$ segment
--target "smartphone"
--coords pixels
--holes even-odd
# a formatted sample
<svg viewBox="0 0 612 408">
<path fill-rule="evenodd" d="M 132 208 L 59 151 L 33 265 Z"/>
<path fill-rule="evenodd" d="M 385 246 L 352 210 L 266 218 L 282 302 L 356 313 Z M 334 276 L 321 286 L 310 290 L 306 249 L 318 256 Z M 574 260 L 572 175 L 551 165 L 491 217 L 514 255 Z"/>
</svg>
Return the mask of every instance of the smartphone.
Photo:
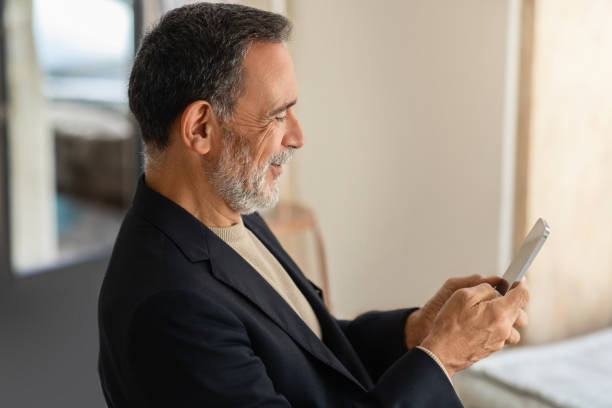
<svg viewBox="0 0 612 408">
<path fill-rule="evenodd" d="M 501 281 L 494 287 L 500 294 L 505 295 L 515 282 L 520 281 L 523 277 L 544 243 L 550 234 L 550 227 L 544 219 L 539 218 L 523 242 L 516 255 L 504 274 Z"/>
</svg>

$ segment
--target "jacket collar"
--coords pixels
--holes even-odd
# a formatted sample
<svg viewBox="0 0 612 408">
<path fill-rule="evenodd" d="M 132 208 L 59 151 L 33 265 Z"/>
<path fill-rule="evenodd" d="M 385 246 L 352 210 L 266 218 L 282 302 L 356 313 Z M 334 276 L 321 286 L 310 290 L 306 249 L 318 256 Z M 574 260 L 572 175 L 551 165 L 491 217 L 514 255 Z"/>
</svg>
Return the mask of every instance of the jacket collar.
<svg viewBox="0 0 612 408">
<path fill-rule="evenodd" d="M 201 222 L 181 206 L 147 186 L 145 182 L 145 176 L 141 175 L 139 179 L 133 202 L 132 209 L 156 227 L 174 242 L 191 262 L 197 262 L 209 259 L 209 253 L 206 236 L 209 231 Z"/>
<path fill-rule="evenodd" d="M 214 277 L 245 297 L 273 321 L 304 349 L 321 361 L 350 379 L 364 390 L 372 386 L 371 380 L 335 320 L 329 313 L 311 284 L 305 277 L 268 228 L 263 220 L 257 213 L 243 217 L 243 222 L 279 261 L 312 306 L 321 326 L 324 343 L 319 339 L 284 300 L 250 264 L 196 218 L 179 205 L 148 187 L 143 176 L 140 177 L 132 208 L 154 225 L 174 242 L 191 262 L 195 263 L 209 259 L 211 266 L 211 271 Z"/>
</svg>

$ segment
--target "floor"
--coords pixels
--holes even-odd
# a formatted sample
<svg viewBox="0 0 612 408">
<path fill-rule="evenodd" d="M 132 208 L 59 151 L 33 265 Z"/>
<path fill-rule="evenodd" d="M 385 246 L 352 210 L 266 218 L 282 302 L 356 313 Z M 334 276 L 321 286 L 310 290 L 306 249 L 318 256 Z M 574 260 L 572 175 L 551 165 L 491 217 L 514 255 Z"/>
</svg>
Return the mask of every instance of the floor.
<svg viewBox="0 0 612 408">
<path fill-rule="evenodd" d="M 106 406 L 100 389 L 96 366 L 98 349 L 97 330 L 97 299 L 100 286 L 108 260 L 107 256 L 101 258 L 22 278 L 15 278 L 7 282 L 0 282 L 0 325 L 2 332 L 0 339 L 0 406 L 14 408 L 44 407 L 49 408 L 101 408 Z"/>
</svg>

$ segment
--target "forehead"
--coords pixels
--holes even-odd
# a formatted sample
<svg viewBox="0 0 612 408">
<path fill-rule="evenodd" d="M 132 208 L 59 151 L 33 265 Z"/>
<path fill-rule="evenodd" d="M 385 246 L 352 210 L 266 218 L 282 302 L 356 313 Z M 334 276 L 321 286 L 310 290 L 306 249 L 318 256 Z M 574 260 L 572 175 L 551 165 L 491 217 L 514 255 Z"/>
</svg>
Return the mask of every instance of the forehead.
<svg viewBox="0 0 612 408">
<path fill-rule="evenodd" d="M 243 83 L 243 91 L 236 104 L 260 110 L 264 110 L 277 107 L 273 105 L 290 102 L 297 99 L 297 86 L 292 59 L 286 46 L 282 43 L 273 43 L 255 42 L 251 46 L 244 60 Z"/>
</svg>

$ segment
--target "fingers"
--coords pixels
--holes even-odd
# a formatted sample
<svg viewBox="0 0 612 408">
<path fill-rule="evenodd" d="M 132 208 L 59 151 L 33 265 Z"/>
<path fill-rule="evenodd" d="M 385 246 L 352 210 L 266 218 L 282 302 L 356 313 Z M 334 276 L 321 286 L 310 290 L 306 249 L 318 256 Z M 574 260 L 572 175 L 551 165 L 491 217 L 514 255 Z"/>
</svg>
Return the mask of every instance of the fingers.
<svg viewBox="0 0 612 408">
<path fill-rule="evenodd" d="M 506 340 L 506 343 L 509 344 L 517 344 L 520 340 L 520 334 L 518 330 L 514 328 L 512 328 L 509 336 Z"/>
<path fill-rule="evenodd" d="M 454 277 L 447 280 L 446 285 L 450 286 L 453 291 L 463 288 L 470 287 L 477 285 L 482 282 L 482 276 L 478 274 L 474 274 L 474 275 L 458 277 Z"/>
<path fill-rule="evenodd" d="M 524 309 L 519 309 L 519 313 L 517 318 L 514 323 L 513 327 L 517 329 L 523 328 L 523 327 L 527 326 L 528 322 L 528 318 L 527 314 Z"/>
<path fill-rule="evenodd" d="M 507 292 L 505 296 L 501 296 L 491 304 L 497 311 L 501 324 L 507 327 L 511 325 L 509 335 L 505 341 L 509 344 L 517 344 L 520 340 L 520 334 L 518 330 L 528 324 L 528 315 L 522 308 L 529 302 L 529 292 L 526 283 L 523 279 L 519 284 L 514 286 L 511 290 Z"/>
<path fill-rule="evenodd" d="M 506 306 L 516 309 L 521 309 L 528 303 L 530 296 L 528 288 L 525 280 L 521 280 L 520 283 L 507 292 L 505 296 L 500 301 L 506 304 Z"/>
<path fill-rule="evenodd" d="M 473 287 L 460 289 L 457 292 L 466 297 L 466 301 L 470 306 L 478 304 L 478 303 L 491 300 L 501 296 L 492 286 L 487 283 L 482 283 Z"/>
<path fill-rule="evenodd" d="M 502 278 L 501 277 L 496 275 L 492 275 L 485 278 L 482 281 L 491 285 L 492 286 L 496 286 Z"/>
<path fill-rule="evenodd" d="M 493 286 L 498 282 L 501 278 L 495 275 L 491 276 L 485 277 L 479 274 L 476 274 L 468 276 L 460 277 L 456 277 L 452 278 L 447 281 L 449 285 L 453 286 L 455 290 L 463 288 L 472 287 L 476 286 L 482 283 L 487 283 Z"/>
</svg>

